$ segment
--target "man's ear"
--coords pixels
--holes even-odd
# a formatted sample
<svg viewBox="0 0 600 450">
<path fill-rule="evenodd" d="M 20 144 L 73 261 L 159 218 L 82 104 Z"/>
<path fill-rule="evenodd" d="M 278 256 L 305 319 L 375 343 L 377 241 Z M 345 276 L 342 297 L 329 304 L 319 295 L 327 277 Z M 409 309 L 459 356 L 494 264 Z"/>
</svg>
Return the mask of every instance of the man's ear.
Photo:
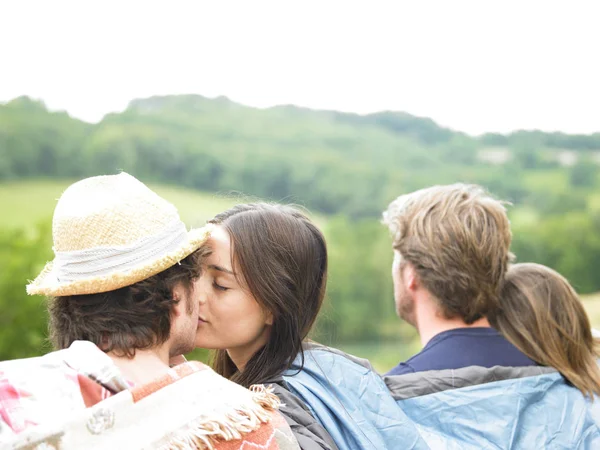
<svg viewBox="0 0 600 450">
<path fill-rule="evenodd" d="M 414 267 L 410 262 L 406 262 L 403 268 L 402 274 L 404 281 L 405 285 L 409 291 L 416 291 L 420 286 L 420 281 L 417 273 Z"/>
<path fill-rule="evenodd" d="M 186 293 L 184 287 L 179 283 L 173 290 L 173 298 L 176 303 L 173 305 L 172 312 L 175 316 L 179 316 L 184 314 L 186 305 L 185 304 Z"/>
</svg>

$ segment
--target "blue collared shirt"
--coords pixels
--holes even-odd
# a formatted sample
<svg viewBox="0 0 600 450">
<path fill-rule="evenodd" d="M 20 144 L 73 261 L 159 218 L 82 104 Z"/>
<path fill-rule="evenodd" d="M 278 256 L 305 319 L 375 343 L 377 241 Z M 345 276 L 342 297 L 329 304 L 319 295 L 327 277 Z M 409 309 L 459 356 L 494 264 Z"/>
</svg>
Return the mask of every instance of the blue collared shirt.
<svg viewBox="0 0 600 450">
<path fill-rule="evenodd" d="M 433 337 L 421 351 L 406 361 L 402 362 L 392 369 L 385 375 L 397 375 L 432 370 L 455 369 L 472 366 L 492 367 L 497 366 L 517 367 L 538 365 L 508 341 L 495 329 L 488 327 L 474 327 L 472 328 L 459 328 L 442 332 Z"/>
</svg>

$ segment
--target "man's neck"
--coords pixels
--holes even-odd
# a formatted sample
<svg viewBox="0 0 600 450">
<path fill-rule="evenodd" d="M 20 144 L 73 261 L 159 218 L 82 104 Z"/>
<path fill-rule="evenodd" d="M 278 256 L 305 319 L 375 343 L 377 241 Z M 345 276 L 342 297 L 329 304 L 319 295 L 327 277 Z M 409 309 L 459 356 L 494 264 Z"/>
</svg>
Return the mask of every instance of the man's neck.
<svg viewBox="0 0 600 450">
<path fill-rule="evenodd" d="M 162 346 L 157 348 L 145 350 L 136 350 L 134 358 L 116 355 L 110 351 L 108 355 L 113 361 L 118 368 L 125 379 L 137 385 L 145 384 L 166 373 L 169 368 L 169 352 L 167 346 Z"/>
<path fill-rule="evenodd" d="M 471 324 L 467 324 L 460 318 L 447 319 L 442 316 L 437 309 L 437 306 L 432 303 L 426 304 L 417 311 L 416 320 L 416 326 L 420 336 L 421 341 L 423 348 L 436 335 L 445 331 L 462 328 L 491 327 L 490 323 L 485 317 L 477 320 Z"/>
</svg>

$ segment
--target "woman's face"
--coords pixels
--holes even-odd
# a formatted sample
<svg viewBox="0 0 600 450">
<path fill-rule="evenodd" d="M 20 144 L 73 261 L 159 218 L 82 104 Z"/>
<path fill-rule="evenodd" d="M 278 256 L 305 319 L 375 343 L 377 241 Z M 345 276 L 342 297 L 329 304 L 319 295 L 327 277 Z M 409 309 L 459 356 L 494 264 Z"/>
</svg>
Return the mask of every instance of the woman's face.
<svg viewBox="0 0 600 450">
<path fill-rule="evenodd" d="M 263 309 L 249 291 L 241 274 L 237 273 L 232 260 L 231 241 L 228 232 L 220 225 L 213 229 L 208 245 L 213 252 L 207 259 L 198 288 L 201 289 L 198 326 L 195 342 L 196 347 L 212 349 L 225 349 L 240 371 L 252 356 L 267 342 L 272 324 L 272 315 Z"/>
</svg>

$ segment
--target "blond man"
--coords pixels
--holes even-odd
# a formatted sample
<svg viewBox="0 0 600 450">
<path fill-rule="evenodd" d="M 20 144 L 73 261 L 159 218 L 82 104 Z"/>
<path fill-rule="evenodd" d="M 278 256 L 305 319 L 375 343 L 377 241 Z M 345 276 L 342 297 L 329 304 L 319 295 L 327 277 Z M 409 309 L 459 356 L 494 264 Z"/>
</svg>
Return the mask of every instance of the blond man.
<svg viewBox="0 0 600 450">
<path fill-rule="evenodd" d="M 527 366 L 536 365 L 490 326 L 486 316 L 492 309 L 499 306 L 499 291 L 511 257 L 509 249 L 511 241 L 510 226 L 503 203 L 494 199 L 479 186 L 462 184 L 435 186 L 398 197 L 383 214 L 384 222 L 389 228 L 393 239 L 394 259 L 392 270 L 397 315 L 418 330 L 423 347 L 422 351 L 393 368 L 387 375 L 397 375 L 431 370 L 456 369 L 472 366 Z"/>
</svg>

